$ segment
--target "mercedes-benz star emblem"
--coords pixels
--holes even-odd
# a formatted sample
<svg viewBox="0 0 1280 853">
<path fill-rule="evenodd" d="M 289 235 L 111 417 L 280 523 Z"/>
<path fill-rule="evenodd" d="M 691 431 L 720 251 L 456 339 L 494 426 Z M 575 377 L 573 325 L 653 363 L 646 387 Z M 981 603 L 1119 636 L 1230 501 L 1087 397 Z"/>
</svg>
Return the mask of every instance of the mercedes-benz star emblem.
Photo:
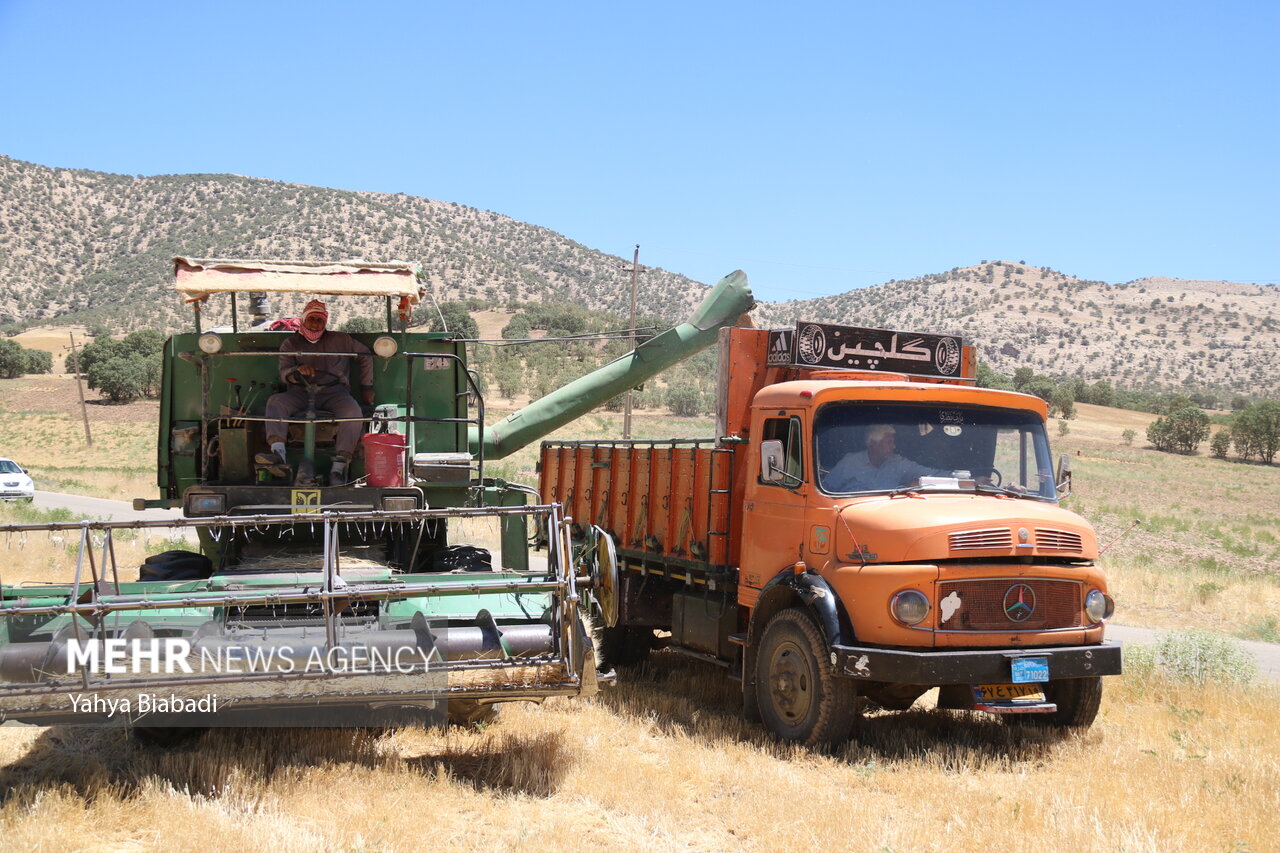
<svg viewBox="0 0 1280 853">
<path fill-rule="evenodd" d="M 1026 583 L 1017 583 L 1008 588 L 1003 598 L 1003 607 L 1006 617 L 1013 622 L 1022 622 L 1028 619 L 1035 611 L 1036 601 L 1034 590 Z"/>
</svg>

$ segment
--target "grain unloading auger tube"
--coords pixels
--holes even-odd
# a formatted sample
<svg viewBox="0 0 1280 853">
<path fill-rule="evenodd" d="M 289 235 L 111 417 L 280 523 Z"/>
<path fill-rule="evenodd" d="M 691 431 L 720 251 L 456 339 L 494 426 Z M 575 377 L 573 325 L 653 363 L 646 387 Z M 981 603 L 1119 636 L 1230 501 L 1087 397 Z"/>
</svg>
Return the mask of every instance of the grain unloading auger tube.
<svg viewBox="0 0 1280 853">
<path fill-rule="evenodd" d="M 580 583 L 569 566 L 569 531 L 558 506 L 217 517 L 166 521 L 56 523 L 0 526 L 0 541 L 19 546 L 32 537 L 76 530 L 81 541 L 73 581 L 6 586 L 0 604 L 0 719 L 44 723 L 128 722 L 140 725 L 362 725 L 393 721 L 443 719 L 446 705 L 589 695 L 598 689 L 594 648 L 580 616 Z M 404 525 L 409 532 L 442 520 L 502 518 L 517 515 L 533 522 L 552 543 L 545 569 L 477 573 L 395 574 L 383 567 L 344 566 L 340 540 L 362 526 Z M 114 539 L 122 532 L 168 527 L 213 528 L 226 537 L 275 531 L 284 539 L 300 525 L 323 534 L 324 549 L 309 565 L 264 572 L 231 570 L 192 581 L 125 581 L 116 562 Z"/>
</svg>

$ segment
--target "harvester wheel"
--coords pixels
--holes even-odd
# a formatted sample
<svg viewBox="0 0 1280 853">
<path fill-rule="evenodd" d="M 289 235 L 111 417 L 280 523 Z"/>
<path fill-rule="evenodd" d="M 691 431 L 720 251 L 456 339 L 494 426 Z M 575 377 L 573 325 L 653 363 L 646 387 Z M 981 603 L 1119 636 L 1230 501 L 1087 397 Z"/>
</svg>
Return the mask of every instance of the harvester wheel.
<svg viewBox="0 0 1280 853">
<path fill-rule="evenodd" d="M 834 745 L 847 740 L 857 719 L 857 688 L 853 681 L 835 675 L 827 654 L 827 645 L 820 631 L 807 614 L 797 608 L 789 608 L 776 614 L 766 625 L 756 660 L 756 689 L 759 708 L 764 724 L 779 738 L 812 746 Z"/>
<path fill-rule="evenodd" d="M 147 557 L 139 570 L 139 581 L 175 581 L 208 579 L 212 573 L 212 563 L 209 558 L 202 554 L 183 550 L 172 550 Z"/>
<path fill-rule="evenodd" d="M 1044 683 L 1045 701 L 1056 703 L 1058 711 L 1048 714 L 1015 714 L 1003 715 L 1002 719 L 1008 724 L 1030 727 L 1073 728 L 1086 728 L 1092 724 L 1099 710 L 1102 694 L 1102 680 L 1100 676 L 1065 679 Z"/>
<path fill-rule="evenodd" d="M 448 701 L 448 718 L 451 725 L 466 727 L 474 727 L 493 722 L 498 716 L 499 711 L 497 705 L 493 703 L 483 704 L 474 699 L 457 699 Z"/>
<path fill-rule="evenodd" d="M 602 671 L 612 667 L 634 665 L 643 662 L 653 648 L 655 638 L 652 627 L 620 625 L 600 629 L 598 648 L 600 659 L 600 667 Z"/>
</svg>

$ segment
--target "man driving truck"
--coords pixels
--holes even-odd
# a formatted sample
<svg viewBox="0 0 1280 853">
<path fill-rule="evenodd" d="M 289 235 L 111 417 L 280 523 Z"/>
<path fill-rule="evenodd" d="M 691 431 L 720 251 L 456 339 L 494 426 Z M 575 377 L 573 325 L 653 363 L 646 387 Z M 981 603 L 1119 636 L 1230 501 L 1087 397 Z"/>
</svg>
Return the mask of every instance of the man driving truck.
<svg viewBox="0 0 1280 853">
<path fill-rule="evenodd" d="M 907 482 L 923 476 L 945 476 L 951 472 L 927 467 L 896 453 L 895 427 L 888 424 L 876 424 L 866 428 L 866 449 L 845 455 L 830 471 L 826 483 L 830 489 L 837 492 L 888 489 L 896 488 Z"/>
</svg>

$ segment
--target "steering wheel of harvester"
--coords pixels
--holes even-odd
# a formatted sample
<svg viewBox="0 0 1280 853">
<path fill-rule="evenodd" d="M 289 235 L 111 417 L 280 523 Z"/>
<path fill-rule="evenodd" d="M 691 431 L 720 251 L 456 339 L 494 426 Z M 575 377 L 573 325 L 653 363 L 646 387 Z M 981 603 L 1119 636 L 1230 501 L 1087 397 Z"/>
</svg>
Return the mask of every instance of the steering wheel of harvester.
<svg viewBox="0 0 1280 853">
<path fill-rule="evenodd" d="M 311 376 L 306 376 L 296 369 L 291 373 L 297 379 L 297 383 L 306 390 L 310 392 L 313 388 L 328 387 L 317 381 L 322 374 L 330 377 L 335 380 L 340 380 L 340 377 L 330 371 L 319 369 L 314 370 Z"/>
</svg>

